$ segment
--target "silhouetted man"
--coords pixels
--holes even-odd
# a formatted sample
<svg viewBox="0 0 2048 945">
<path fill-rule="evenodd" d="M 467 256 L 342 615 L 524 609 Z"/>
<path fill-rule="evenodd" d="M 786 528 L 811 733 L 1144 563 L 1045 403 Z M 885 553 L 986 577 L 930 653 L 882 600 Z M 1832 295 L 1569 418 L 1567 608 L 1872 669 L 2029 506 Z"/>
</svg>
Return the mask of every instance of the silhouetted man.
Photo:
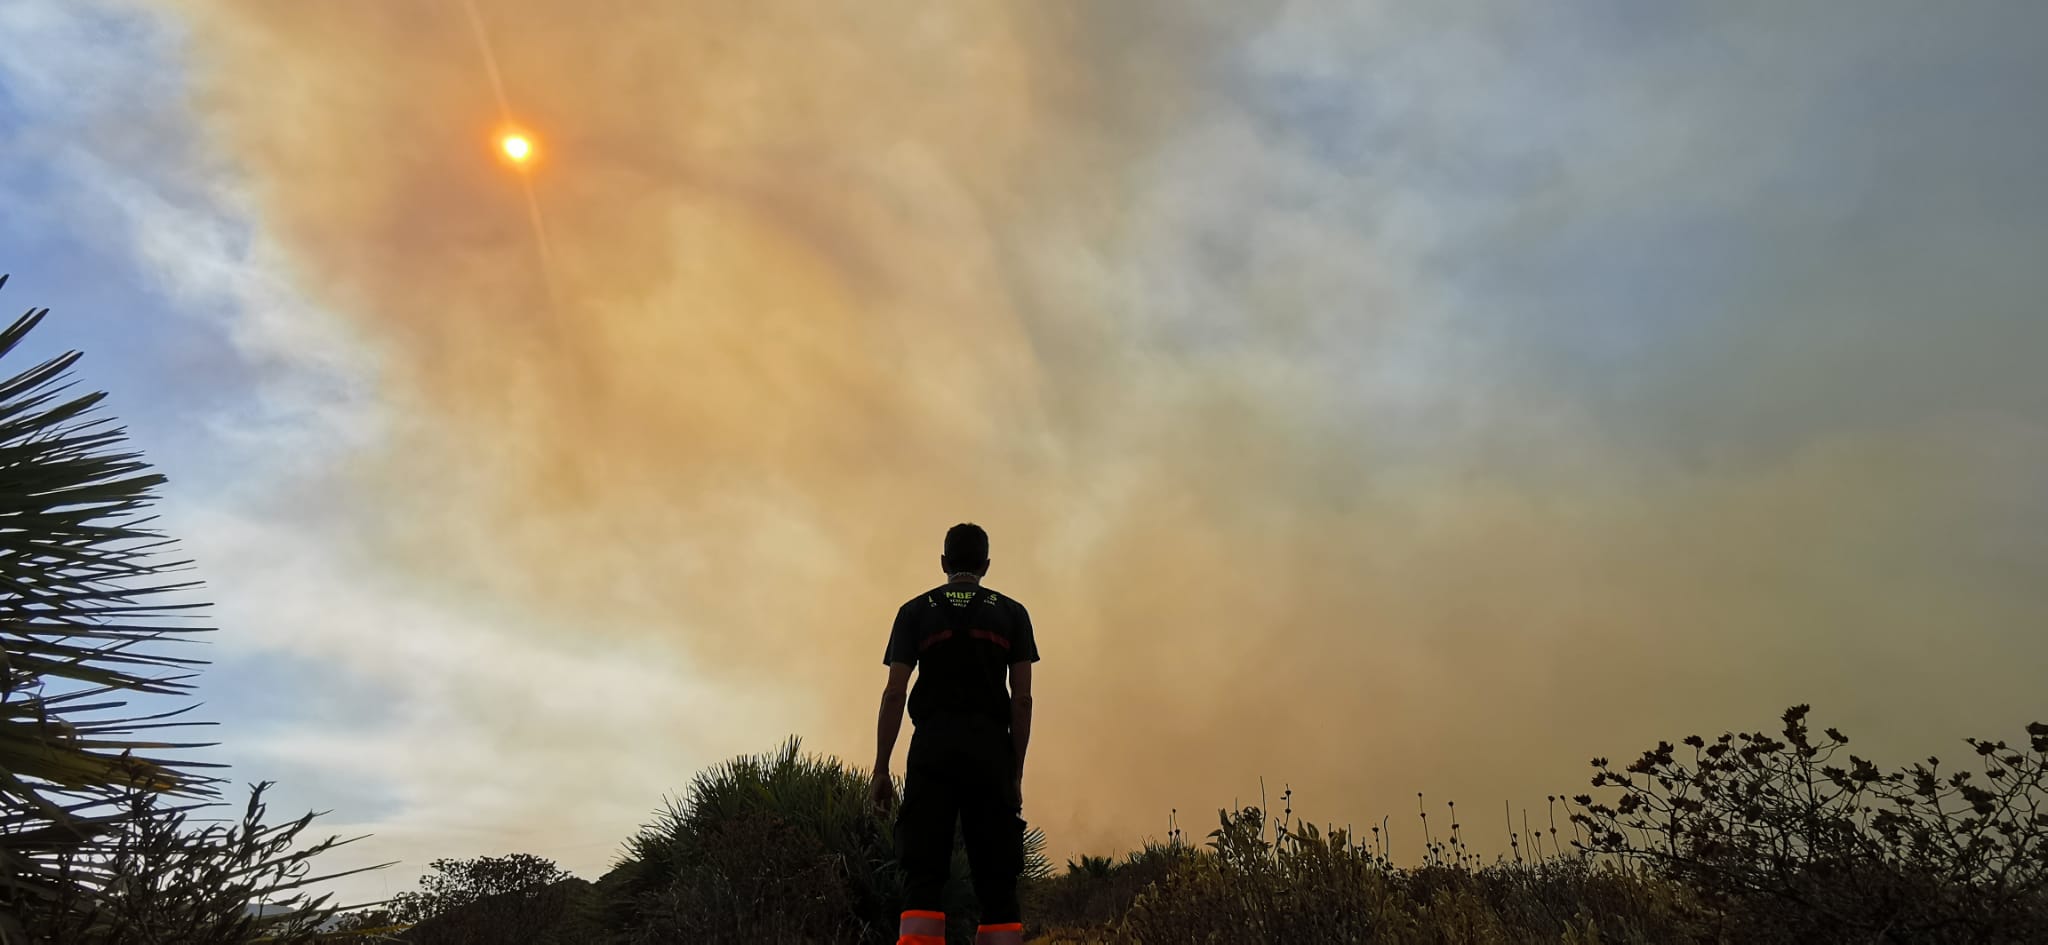
<svg viewBox="0 0 2048 945">
<path fill-rule="evenodd" d="M 988 536 L 977 524 L 960 524 L 947 531 L 940 561 L 948 582 L 907 602 L 898 610 L 885 658 L 890 670 L 880 709 L 872 798 L 884 810 L 895 798 L 889 767 L 906 704 L 915 729 L 907 757 L 904 796 L 896 827 L 899 860 L 908 875 L 898 945 L 945 945 L 945 923 L 941 895 L 949 874 L 956 821 L 963 835 L 980 912 L 977 945 L 1022 945 L 1022 928 L 1016 885 L 1023 866 L 1022 773 L 1032 720 L 1031 667 L 1039 658 L 1028 613 L 1021 604 L 981 585 L 988 569 Z M 918 670 L 915 689 L 908 689 L 913 669 Z"/>
</svg>

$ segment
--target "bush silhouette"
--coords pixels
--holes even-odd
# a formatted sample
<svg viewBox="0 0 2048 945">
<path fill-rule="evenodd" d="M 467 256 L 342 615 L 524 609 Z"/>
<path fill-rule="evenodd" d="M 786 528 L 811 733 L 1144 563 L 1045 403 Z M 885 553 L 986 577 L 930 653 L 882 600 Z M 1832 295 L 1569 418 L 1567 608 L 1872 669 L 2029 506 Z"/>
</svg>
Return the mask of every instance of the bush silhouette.
<svg viewBox="0 0 2048 945">
<path fill-rule="evenodd" d="M 1027 923 L 1040 943 L 1561 943 L 2011 943 L 2048 941 L 2044 857 L 2048 844 L 2048 725 L 2030 725 L 2027 748 L 1972 739 L 1976 771 L 1948 773 L 1933 759 L 1889 773 L 1842 750 L 1848 739 L 1835 730 L 1813 739 L 1803 705 L 1787 711 L 1780 735 L 1751 733 L 1657 745 L 1620 772 L 1596 758 L 1596 797 L 1556 798 L 1543 830 L 1509 820 L 1507 856 L 1476 852 L 1452 802 L 1435 821 L 1418 797 L 1425 854 L 1411 867 L 1393 861 L 1382 823 L 1362 837 L 1297 818 L 1291 790 L 1276 805 L 1219 811 L 1215 828 L 1197 843 L 1173 827 L 1166 840 L 1122 857 L 1078 856 L 1052 877 L 1037 847 L 1024 893 Z M 891 942 L 899 888 L 885 826 L 867 807 L 866 776 L 834 759 L 803 755 L 794 739 L 772 754 L 741 758 L 704 773 L 630 844 L 624 860 L 589 893 L 579 881 L 559 885 L 577 894 L 528 903 L 545 914 L 523 919 L 524 940 L 555 942 Z M 948 901 L 950 942 L 971 942 L 973 903 L 963 882 Z M 594 897 L 606 906 L 607 932 L 576 923 Z M 407 941 L 464 942 L 489 938 L 415 938 Z M 449 915 L 491 905 L 488 898 Z"/>
<path fill-rule="evenodd" d="M 1576 857 L 1476 866 L 1472 858 L 1402 870 L 1373 846 L 1354 842 L 1346 830 L 1318 830 L 1313 824 L 1293 822 L 1291 808 L 1275 819 L 1256 806 L 1222 813 L 1203 850 L 1183 848 L 1169 860 L 1169 874 L 1137 897 L 1107 938 L 1135 943 L 1221 942 L 1246 943 L 1339 942 L 1673 942 L 1694 940 L 1695 926 L 1675 890 L 1615 867 Z"/>
<path fill-rule="evenodd" d="M 2026 746 L 1970 738 L 1976 770 L 1949 772 L 1934 758 L 1889 772 L 1843 750 L 1848 737 L 1830 728 L 1818 739 L 1808 731 L 1806 705 L 1786 711 L 1780 734 L 1746 733 L 1660 744 L 1620 771 L 1595 758 L 1597 793 L 1564 801 L 1575 841 L 1509 822 L 1510 856 L 1486 859 L 1467 844 L 1453 804 L 1447 830 L 1421 813 L 1426 849 L 1421 864 L 1403 869 L 1386 856 L 1378 831 L 1365 843 L 1294 820 L 1291 791 L 1276 816 L 1259 807 L 1219 812 L 1218 826 L 1200 847 L 1182 843 L 1177 833 L 1152 861 L 1166 866 L 1134 895 L 1114 884 L 1136 865 L 1083 856 L 1029 899 L 1038 911 L 1029 917 L 1061 942 L 1506 942 L 2011 943 L 2048 941 L 2048 724 L 2029 725 Z"/>
<path fill-rule="evenodd" d="M 627 844 L 627 852 L 606 881 L 612 889 L 611 928 L 626 942 L 775 940 L 797 942 L 874 940 L 885 925 L 893 929 L 893 918 L 884 914 L 901 893 L 885 867 L 893 855 L 884 829 L 869 811 L 866 778 L 835 760 L 804 755 L 793 738 L 775 753 L 735 759 L 698 775 L 680 800 L 672 801 Z"/>
<path fill-rule="evenodd" d="M 1887 773 L 1869 760 L 1844 752 L 1849 738 L 1831 727 L 1816 739 L 1807 724 L 1808 705 L 1786 710 L 1779 735 L 1727 732 L 1710 742 L 1696 735 L 1683 739 L 1683 748 L 1661 743 L 1618 772 L 1598 758 L 1593 785 L 1616 791 L 1610 800 L 1581 795 L 1573 819 L 1590 833 L 1582 846 L 1591 853 L 1635 862 L 1699 895 L 1726 933 L 1748 942 L 1856 941 L 2011 942 L 2048 940 L 2048 724 L 2032 723 L 2026 747 L 1968 738 L 1979 769 L 1945 772 L 1935 757 Z"/>
<path fill-rule="evenodd" d="M 794 737 L 773 753 L 738 758 L 697 775 L 682 798 L 671 802 L 628 844 L 626 853 L 606 880 L 610 927 L 622 942 L 894 942 L 902 892 L 890 825 L 871 810 L 867 774 L 834 758 L 804 754 Z M 945 893 L 953 935 L 972 941 L 975 907 L 964 858 L 956 847 L 953 881 Z M 1046 876 L 1042 833 L 1033 829 L 1027 836 L 1027 876 Z"/>
</svg>

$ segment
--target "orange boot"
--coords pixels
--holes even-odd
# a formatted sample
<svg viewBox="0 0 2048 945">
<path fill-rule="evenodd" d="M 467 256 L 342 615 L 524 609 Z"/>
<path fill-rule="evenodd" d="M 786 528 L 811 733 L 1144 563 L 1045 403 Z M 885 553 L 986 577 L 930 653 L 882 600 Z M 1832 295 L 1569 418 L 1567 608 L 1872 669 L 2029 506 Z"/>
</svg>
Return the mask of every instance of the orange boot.
<svg viewBox="0 0 2048 945">
<path fill-rule="evenodd" d="M 1023 926 L 1021 922 L 995 925 L 982 925 L 978 927 L 976 941 L 977 945 L 1023 945 Z"/>
<path fill-rule="evenodd" d="M 945 916 L 943 912 L 920 910 L 905 910 L 900 916 L 898 945 L 945 945 Z"/>
</svg>

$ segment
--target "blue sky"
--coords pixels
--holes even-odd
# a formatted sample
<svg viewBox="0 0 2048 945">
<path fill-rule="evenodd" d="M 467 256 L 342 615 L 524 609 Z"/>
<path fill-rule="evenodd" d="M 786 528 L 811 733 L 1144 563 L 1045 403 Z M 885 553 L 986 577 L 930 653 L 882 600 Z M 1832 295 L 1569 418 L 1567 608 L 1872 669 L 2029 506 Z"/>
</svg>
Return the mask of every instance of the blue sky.
<svg viewBox="0 0 2048 945">
<path fill-rule="evenodd" d="M 1076 848 L 1130 844 L 1164 808 L 1202 809 L 1282 771 L 1340 816 L 1369 817 L 1418 789 L 1543 795 L 1599 755 L 1696 727 L 1754 725 L 1806 699 L 1912 753 L 2025 720 L 2048 565 L 2048 315 L 2048 158 L 2046 12 L 2031 3 L 1705 4 L 1287 4 L 1182 10 L 1141 4 L 1049 25 L 1015 10 L 769 27 L 712 6 L 637 12 L 630 36 L 534 3 L 488 7 L 514 109 L 544 129 L 535 187 L 554 240 L 561 298 L 540 309 L 524 209 L 469 134 L 495 120 L 468 34 L 443 15 L 312 4 L 237 19 L 204 2 L 155 7 L 0 1 L 0 269 L 14 274 L 0 301 L 55 310 L 37 350 L 71 347 L 172 483 L 165 520 L 198 554 L 223 624 L 203 693 L 239 776 L 283 778 L 284 807 L 333 808 L 336 830 L 375 832 L 359 856 L 408 862 L 357 887 L 383 893 L 432 856 L 529 849 L 594 874 L 619 838 L 696 767 L 796 732 L 861 761 L 872 649 L 855 617 L 923 581 L 924 545 L 902 522 L 995 516 L 1006 579 L 1051 628 L 1042 820 Z M 1501 704 L 1549 721 L 1480 762 L 1441 749 L 1496 735 Z M 1358 725 L 1355 754 L 1275 734 L 1303 714 Z M 1955 685 L 1940 706 L 1896 706 L 1893 692 Z M 1150 720 L 1128 734 L 1086 723 L 1107 713 Z M 1668 695 L 1642 706 L 1640 677 Z"/>
</svg>

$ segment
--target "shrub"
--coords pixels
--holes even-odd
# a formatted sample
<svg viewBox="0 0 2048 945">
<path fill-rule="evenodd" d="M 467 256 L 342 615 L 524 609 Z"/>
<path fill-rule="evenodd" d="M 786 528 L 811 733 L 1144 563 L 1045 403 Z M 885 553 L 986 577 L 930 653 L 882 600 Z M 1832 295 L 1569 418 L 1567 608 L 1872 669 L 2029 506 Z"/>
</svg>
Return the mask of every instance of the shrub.
<svg viewBox="0 0 2048 945">
<path fill-rule="evenodd" d="M 398 921 L 412 923 L 421 922 L 488 898 L 502 895 L 531 896 L 573 877 L 550 860 L 529 854 L 513 854 L 505 856 L 488 856 L 465 859 L 435 859 L 428 864 L 429 872 L 420 879 L 420 890 L 399 893 L 389 902 L 389 912 Z"/>
<path fill-rule="evenodd" d="M 670 802 L 628 845 L 626 854 L 605 881 L 610 928 L 627 942 L 894 942 L 902 892 L 890 825 L 871 811 L 868 775 L 832 757 L 805 755 L 794 737 L 773 753 L 738 758 L 696 776 L 682 799 Z M 945 905 L 953 938 L 973 941 L 975 907 L 965 861 L 956 844 L 952 883 L 947 888 Z M 1033 829 L 1026 836 L 1026 876 L 1044 877 L 1049 871 L 1043 853 L 1043 834 Z"/>
<path fill-rule="evenodd" d="M 397 941 L 414 945 L 497 945 L 513 941 L 529 945 L 598 945 L 606 940 L 593 884 L 570 876 L 542 885 L 489 894 L 449 907 L 416 923 L 395 937 Z"/>
<path fill-rule="evenodd" d="M 406 927 L 385 906 L 377 905 L 358 908 L 336 914 L 326 928 L 335 933 L 347 933 L 336 936 L 341 941 L 365 942 L 394 941 L 397 934 L 404 931 Z"/>
<path fill-rule="evenodd" d="M 610 906 L 611 928 L 629 942 L 705 941 L 777 941 L 800 942 L 883 941 L 894 936 L 894 904 L 900 900 L 900 881 L 888 867 L 894 856 L 886 828 L 870 813 L 867 778 L 836 760 L 801 754 L 799 740 L 792 738 L 777 753 L 736 759 L 697 775 L 682 799 L 670 802 L 628 845 L 627 851 L 609 879 L 617 888 Z"/>
<path fill-rule="evenodd" d="M 1195 855 L 1193 849 L 1176 841 L 1164 844 L 1150 843 L 1119 861 L 1109 857 L 1082 856 L 1079 860 L 1070 860 L 1065 874 L 1027 882 L 1022 892 L 1025 913 L 1044 933 L 1082 936 L 1122 919 L 1140 895 L 1169 876 L 1175 866 Z"/>
<path fill-rule="evenodd" d="M 1748 942 L 1870 941 L 1991 942 L 2042 941 L 2048 928 L 2048 724 L 2032 723 L 2026 747 L 1969 739 L 1979 769 L 1945 772 L 1935 758 L 1887 773 L 1870 761 L 1844 751 L 1849 738 L 1831 727 L 1816 739 L 1806 725 L 1807 705 L 1785 711 L 1779 737 L 1759 732 L 1725 733 L 1710 742 L 1696 735 L 1683 740 L 1684 749 L 1663 742 L 1618 772 L 1598 757 L 1593 785 L 1616 791 L 1607 801 L 1581 794 L 1573 819 L 1591 833 L 1583 846 L 1593 853 L 1635 862 L 1698 893 L 1728 934 Z"/>
<path fill-rule="evenodd" d="M 560 869 L 552 860 L 524 853 L 501 856 L 432 860 L 418 890 L 399 893 L 382 908 L 352 915 L 335 930 L 372 933 L 358 936 L 425 945 L 492 945 L 513 940 L 541 945 L 578 945 L 603 941 L 593 886 Z"/>
<path fill-rule="evenodd" d="M 301 889 L 334 876 L 311 876 L 311 860 L 344 841 L 300 842 L 313 815 L 281 825 L 267 825 L 262 795 L 269 785 L 257 784 L 239 821 L 193 826 L 187 821 L 192 808 L 163 808 L 154 794 L 143 792 L 130 797 L 133 813 L 87 856 L 59 858 L 60 877 L 90 872 L 91 880 L 57 885 L 59 894 L 30 903 L 20 914 L 38 941 L 103 945 L 178 943 L 182 945 L 238 945 L 257 942 L 286 944 L 316 942 L 315 930 L 331 915 L 326 896 L 311 896 Z"/>
<path fill-rule="evenodd" d="M 1421 866 L 1409 870 L 1396 867 L 1378 844 L 1358 844 L 1345 829 L 1318 830 L 1312 823 L 1294 821 L 1289 791 L 1278 819 L 1258 807 L 1219 812 L 1219 825 L 1201 851 L 1182 848 L 1168 860 L 1168 875 L 1136 898 L 1110 938 L 1137 943 L 1223 942 L 1238 943 L 1338 942 L 1681 942 L 1706 940 L 1679 890 L 1619 867 L 1579 857 L 1546 857 L 1538 861 L 1481 863 L 1465 847 L 1458 823 Z"/>
</svg>

